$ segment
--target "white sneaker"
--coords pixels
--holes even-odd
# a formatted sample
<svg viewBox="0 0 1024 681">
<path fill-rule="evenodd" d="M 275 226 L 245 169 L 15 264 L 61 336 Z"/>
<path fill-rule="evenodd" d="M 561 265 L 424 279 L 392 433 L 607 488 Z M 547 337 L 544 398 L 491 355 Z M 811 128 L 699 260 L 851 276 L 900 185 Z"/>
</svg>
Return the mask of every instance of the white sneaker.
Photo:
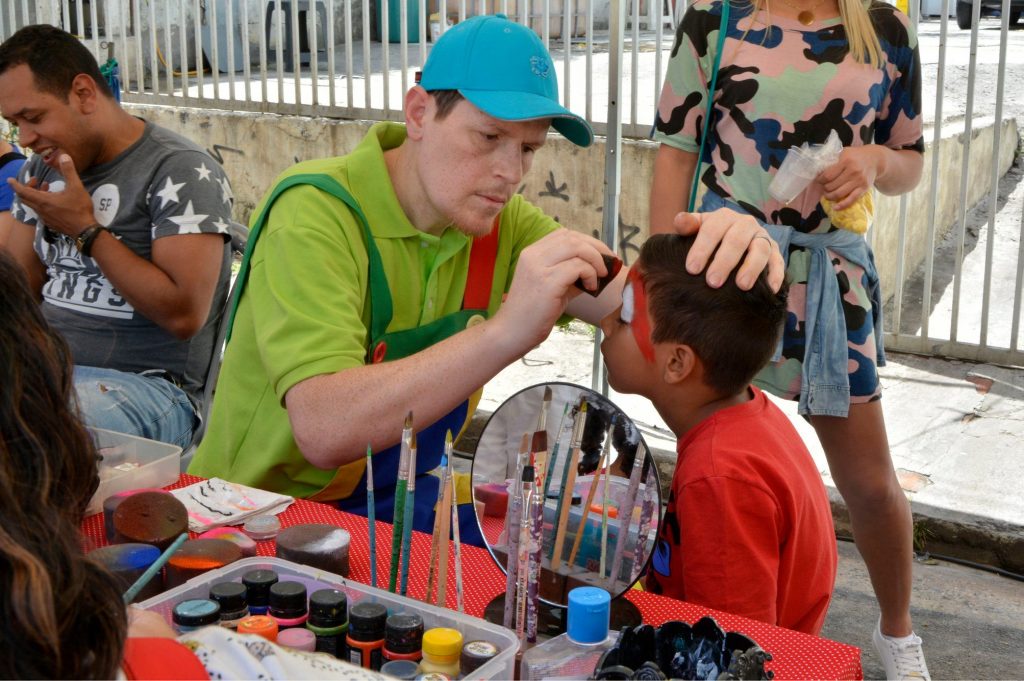
<svg viewBox="0 0 1024 681">
<path fill-rule="evenodd" d="M 880 621 L 874 630 L 873 637 L 874 646 L 882 661 L 887 679 L 892 680 L 907 680 L 930 681 L 930 677 L 922 649 L 922 640 L 912 633 L 908 637 L 897 639 L 890 638 L 880 632 Z"/>
</svg>

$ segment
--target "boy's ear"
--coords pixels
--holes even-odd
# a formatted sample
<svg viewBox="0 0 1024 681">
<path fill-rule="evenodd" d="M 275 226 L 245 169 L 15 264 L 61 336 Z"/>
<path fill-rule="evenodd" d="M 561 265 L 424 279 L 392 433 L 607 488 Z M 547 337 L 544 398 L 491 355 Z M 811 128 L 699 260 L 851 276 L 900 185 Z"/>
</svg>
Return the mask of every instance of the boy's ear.
<svg viewBox="0 0 1024 681">
<path fill-rule="evenodd" d="M 693 376 L 699 364 L 699 360 L 690 346 L 676 343 L 669 348 L 663 370 L 663 380 L 669 384 L 679 384 Z"/>
<path fill-rule="evenodd" d="M 414 140 L 422 138 L 424 126 L 427 116 L 427 111 L 430 101 L 430 94 L 420 86 L 414 86 L 407 91 L 404 103 L 407 137 Z"/>
</svg>

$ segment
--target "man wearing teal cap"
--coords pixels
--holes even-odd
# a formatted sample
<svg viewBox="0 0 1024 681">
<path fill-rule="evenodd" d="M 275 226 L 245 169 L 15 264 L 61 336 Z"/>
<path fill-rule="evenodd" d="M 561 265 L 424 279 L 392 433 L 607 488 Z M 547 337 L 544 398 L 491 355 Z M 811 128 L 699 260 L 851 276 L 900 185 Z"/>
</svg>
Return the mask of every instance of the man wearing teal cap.
<svg viewBox="0 0 1024 681">
<path fill-rule="evenodd" d="M 621 280 L 599 297 L 577 296 L 572 284 L 580 278 L 590 290 L 607 271 L 601 256 L 612 254 L 604 243 L 563 228 L 516 193 L 550 127 L 584 148 L 594 140 L 588 123 L 559 104 L 555 69 L 547 50 L 532 30 L 497 15 L 469 19 L 448 30 L 433 48 L 419 80 L 404 96 L 405 124 L 377 122 L 356 149 L 346 156 L 300 163 L 281 175 L 253 214 L 250 242 L 209 427 L 188 472 L 297 496 L 339 501 L 343 509 L 366 513 L 365 449 L 372 446 L 377 519 L 391 520 L 401 426 L 407 412 L 413 411 L 418 439 L 417 473 L 422 474 L 438 466 L 446 430 L 457 436 L 472 415 L 483 384 L 546 337 L 563 312 L 594 322 L 618 303 Z M 437 484 L 433 475 L 417 480 L 415 528 L 430 531 Z M 761 270 L 767 256 L 750 265 Z"/>
</svg>

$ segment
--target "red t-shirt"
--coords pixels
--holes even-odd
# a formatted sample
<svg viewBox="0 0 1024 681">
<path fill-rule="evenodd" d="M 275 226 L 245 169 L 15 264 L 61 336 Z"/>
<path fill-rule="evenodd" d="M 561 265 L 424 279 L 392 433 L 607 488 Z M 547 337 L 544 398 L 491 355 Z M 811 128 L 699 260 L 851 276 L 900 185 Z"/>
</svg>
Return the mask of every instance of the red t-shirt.
<svg viewBox="0 0 1024 681">
<path fill-rule="evenodd" d="M 818 634 L 825 618 L 836 575 L 837 553 L 833 523 L 826 491 L 809 452 L 788 418 L 755 387 L 752 401 L 718 411 L 691 430 L 677 445 L 678 457 L 667 508 L 649 574 L 648 588 L 657 593 L 810 634 Z"/>
<path fill-rule="evenodd" d="M 210 678 L 203 665 L 189 649 L 173 638 L 128 637 L 126 641 L 122 662 L 122 670 L 128 680 L 158 679 L 205 680 Z"/>
</svg>

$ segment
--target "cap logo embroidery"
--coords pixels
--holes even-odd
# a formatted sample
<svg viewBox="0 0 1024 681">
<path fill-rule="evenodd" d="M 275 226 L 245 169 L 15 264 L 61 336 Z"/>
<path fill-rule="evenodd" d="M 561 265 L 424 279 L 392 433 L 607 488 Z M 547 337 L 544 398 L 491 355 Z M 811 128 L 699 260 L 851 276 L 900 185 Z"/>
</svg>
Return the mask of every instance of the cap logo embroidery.
<svg viewBox="0 0 1024 681">
<path fill-rule="evenodd" d="M 549 76 L 550 70 L 549 65 L 547 60 L 540 56 L 534 56 L 530 58 L 531 70 L 534 74 L 545 79 Z"/>
</svg>

